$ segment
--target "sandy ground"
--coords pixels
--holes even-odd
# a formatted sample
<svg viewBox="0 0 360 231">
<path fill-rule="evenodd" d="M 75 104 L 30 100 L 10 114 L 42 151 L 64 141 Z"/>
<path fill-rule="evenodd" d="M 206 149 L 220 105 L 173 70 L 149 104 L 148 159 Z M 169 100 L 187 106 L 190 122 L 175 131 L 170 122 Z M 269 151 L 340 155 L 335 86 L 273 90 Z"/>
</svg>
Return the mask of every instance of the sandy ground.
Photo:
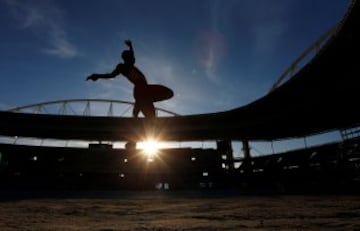
<svg viewBox="0 0 360 231">
<path fill-rule="evenodd" d="M 84 195 L 83 194 L 47 197 L 43 195 L 36 198 L 32 196 L 28 198 L 12 198 L 0 196 L 0 231 L 25 230 L 49 230 L 60 231 L 85 230 L 104 231 L 127 230 L 242 230 L 360 230 L 360 196 L 253 196 L 192 193 L 155 192 L 145 193 L 96 193 Z"/>
</svg>

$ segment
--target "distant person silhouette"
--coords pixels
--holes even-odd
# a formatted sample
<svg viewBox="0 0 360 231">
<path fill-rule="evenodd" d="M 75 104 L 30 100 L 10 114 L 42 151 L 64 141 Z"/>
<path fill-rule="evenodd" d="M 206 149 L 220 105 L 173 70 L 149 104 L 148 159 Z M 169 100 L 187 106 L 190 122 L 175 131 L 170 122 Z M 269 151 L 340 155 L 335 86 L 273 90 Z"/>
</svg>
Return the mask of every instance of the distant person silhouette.
<svg viewBox="0 0 360 231">
<path fill-rule="evenodd" d="M 99 74 L 93 74 L 88 76 L 86 80 L 91 80 L 95 81 L 99 79 L 110 79 L 115 77 L 120 74 L 124 75 L 130 82 L 134 84 L 133 95 L 135 99 L 135 102 L 133 110 L 133 117 L 138 117 L 140 110 L 146 118 L 154 118 L 156 115 L 155 111 L 154 102 L 165 100 L 173 97 L 173 91 L 165 86 L 159 85 L 148 84 L 146 79 L 143 73 L 134 65 L 135 63 L 134 49 L 130 40 L 125 40 L 125 44 L 129 47 L 129 50 L 124 50 L 121 55 L 124 63 L 119 63 L 116 67 L 111 73 Z"/>
</svg>

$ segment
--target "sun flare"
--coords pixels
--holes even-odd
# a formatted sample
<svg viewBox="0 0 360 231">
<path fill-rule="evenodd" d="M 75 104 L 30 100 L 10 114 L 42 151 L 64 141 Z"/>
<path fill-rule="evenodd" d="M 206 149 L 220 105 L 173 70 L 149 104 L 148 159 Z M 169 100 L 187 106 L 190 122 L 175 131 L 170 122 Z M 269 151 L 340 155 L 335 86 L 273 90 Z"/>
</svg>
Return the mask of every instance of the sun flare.
<svg viewBox="0 0 360 231">
<path fill-rule="evenodd" d="M 149 158 L 147 159 L 153 159 L 157 154 L 159 150 L 159 142 L 155 140 L 147 140 L 140 143 L 139 144 L 139 148 L 142 149 L 143 153 Z"/>
</svg>

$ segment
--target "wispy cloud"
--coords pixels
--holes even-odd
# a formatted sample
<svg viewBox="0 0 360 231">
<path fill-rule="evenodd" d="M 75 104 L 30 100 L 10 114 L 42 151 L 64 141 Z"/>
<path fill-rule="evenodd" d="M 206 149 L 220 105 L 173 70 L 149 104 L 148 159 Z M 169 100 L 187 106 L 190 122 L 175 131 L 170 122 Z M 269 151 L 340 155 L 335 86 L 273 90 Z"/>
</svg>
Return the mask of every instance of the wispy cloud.
<svg viewBox="0 0 360 231">
<path fill-rule="evenodd" d="M 209 16 L 208 28 L 204 28 L 204 31 L 199 31 L 195 37 L 194 46 L 195 56 L 197 61 L 200 68 L 199 70 L 204 72 L 205 76 L 212 82 L 219 82 L 217 71 L 223 60 L 225 56 L 226 51 L 225 36 L 223 33 L 221 26 L 221 18 L 223 15 L 222 7 L 221 7 L 224 3 L 219 0 L 213 0 L 209 2 Z M 224 4 L 229 4 L 227 2 Z"/>
<path fill-rule="evenodd" d="M 55 35 L 52 39 L 52 43 L 53 47 L 51 48 L 44 49 L 43 51 L 48 54 L 57 56 L 63 58 L 71 58 L 78 55 L 78 53 L 75 47 L 71 44 L 70 44 L 65 35 Z"/>
<path fill-rule="evenodd" d="M 213 81 L 217 81 L 217 76 L 216 72 L 221 62 L 224 57 L 225 52 L 225 48 L 224 35 L 218 32 L 212 30 L 210 31 L 200 32 L 195 42 L 195 55 L 198 63 L 205 73 L 206 77 Z"/>
<path fill-rule="evenodd" d="M 69 42 L 66 30 L 64 24 L 64 12 L 51 1 L 44 0 L 42 1 L 32 1 L 10 0 L 5 0 L 5 2 L 10 9 L 14 17 L 18 22 L 21 28 L 25 30 L 33 30 L 40 34 L 44 34 L 49 47 L 42 49 L 42 52 L 62 58 L 71 58 L 79 54 L 75 47 Z"/>
</svg>

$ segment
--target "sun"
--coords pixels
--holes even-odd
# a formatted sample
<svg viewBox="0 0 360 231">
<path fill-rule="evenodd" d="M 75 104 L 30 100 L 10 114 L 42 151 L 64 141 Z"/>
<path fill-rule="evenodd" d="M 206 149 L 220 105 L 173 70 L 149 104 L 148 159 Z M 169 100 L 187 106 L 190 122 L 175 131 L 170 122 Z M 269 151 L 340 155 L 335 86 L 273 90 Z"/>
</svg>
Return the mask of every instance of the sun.
<svg viewBox="0 0 360 231">
<path fill-rule="evenodd" d="M 139 147 L 147 157 L 149 161 L 153 161 L 154 157 L 158 154 L 159 150 L 159 142 L 155 140 L 150 139 L 139 143 Z"/>
</svg>

